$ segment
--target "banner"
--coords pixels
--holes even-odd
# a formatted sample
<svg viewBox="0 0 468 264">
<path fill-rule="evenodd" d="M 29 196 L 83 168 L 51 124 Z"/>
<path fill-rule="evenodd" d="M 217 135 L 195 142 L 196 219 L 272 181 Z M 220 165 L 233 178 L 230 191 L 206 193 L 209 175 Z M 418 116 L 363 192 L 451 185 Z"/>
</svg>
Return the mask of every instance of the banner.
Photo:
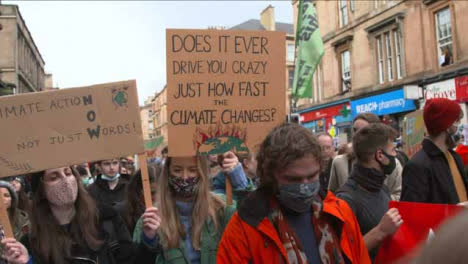
<svg viewBox="0 0 468 264">
<path fill-rule="evenodd" d="M 285 116 L 286 94 L 285 34 L 281 32 L 257 31 L 200 30 L 167 29 L 166 34 L 167 60 L 167 84 L 168 140 L 169 156 L 192 156 L 196 154 L 217 154 L 232 150 L 238 153 L 246 153 L 260 143 L 272 128 L 283 122 Z"/>
<path fill-rule="evenodd" d="M 143 143 L 140 118 L 135 81 L 124 81 L 86 87 L 0 97 L 0 126 L 2 130 L 0 141 L 0 177 L 23 174 L 47 169 L 122 156 L 143 152 Z"/>
<path fill-rule="evenodd" d="M 404 146 L 404 150 L 408 157 L 411 157 L 422 148 L 422 142 L 424 138 L 425 132 L 426 130 L 423 117 L 423 110 L 418 110 L 406 115 L 403 129 L 403 133 L 402 137 L 405 144 Z"/>
<path fill-rule="evenodd" d="M 157 156 L 157 151 L 160 149 L 158 148 L 164 141 L 164 137 L 162 136 L 160 136 L 154 139 L 146 140 L 144 143 L 144 148 L 146 153 L 148 157 L 153 157 Z"/>
<path fill-rule="evenodd" d="M 318 24 L 317 15 L 312 0 L 299 0 L 296 40 L 297 54 L 292 95 L 299 98 L 312 98 L 313 82 L 313 75 L 324 53 L 323 43 Z"/>
<path fill-rule="evenodd" d="M 384 240 L 379 250 L 375 263 L 378 264 L 385 264 L 396 263 L 403 264 L 410 263 L 413 258 L 417 256 L 428 241 L 437 235 L 437 228 L 444 222 L 450 219 L 462 210 L 464 210 L 464 207 L 453 205 L 431 204 L 419 203 L 401 202 L 391 201 L 389 207 L 398 209 L 404 223 L 399 228 L 394 235 Z"/>
</svg>

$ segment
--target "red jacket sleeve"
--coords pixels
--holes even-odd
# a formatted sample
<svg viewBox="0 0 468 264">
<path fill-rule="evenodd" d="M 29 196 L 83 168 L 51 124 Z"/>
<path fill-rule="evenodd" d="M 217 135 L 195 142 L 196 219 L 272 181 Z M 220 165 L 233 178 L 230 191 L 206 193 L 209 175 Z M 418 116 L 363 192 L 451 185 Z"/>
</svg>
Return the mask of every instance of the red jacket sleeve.
<svg viewBox="0 0 468 264">
<path fill-rule="evenodd" d="M 250 251 L 248 246 L 247 237 L 245 231 L 242 226 L 242 221 L 237 213 L 231 218 L 224 232 L 218 247 L 217 258 L 217 264 L 225 264 L 238 263 L 240 264 L 247 263 L 251 260 Z"/>
</svg>

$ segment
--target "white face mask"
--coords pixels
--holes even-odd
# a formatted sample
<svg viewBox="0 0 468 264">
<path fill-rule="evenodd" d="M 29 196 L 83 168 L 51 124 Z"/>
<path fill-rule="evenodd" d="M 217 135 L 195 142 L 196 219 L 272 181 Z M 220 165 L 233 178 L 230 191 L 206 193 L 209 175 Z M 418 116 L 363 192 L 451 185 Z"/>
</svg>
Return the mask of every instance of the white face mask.
<svg viewBox="0 0 468 264">
<path fill-rule="evenodd" d="M 50 204 L 57 206 L 61 206 L 70 205 L 74 204 L 76 200 L 78 191 L 78 187 L 76 179 L 72 176 L 61 178 L 55 182 L 51 183 L 44 183 L 44 189 L 46 197 Z"/>
</svg>

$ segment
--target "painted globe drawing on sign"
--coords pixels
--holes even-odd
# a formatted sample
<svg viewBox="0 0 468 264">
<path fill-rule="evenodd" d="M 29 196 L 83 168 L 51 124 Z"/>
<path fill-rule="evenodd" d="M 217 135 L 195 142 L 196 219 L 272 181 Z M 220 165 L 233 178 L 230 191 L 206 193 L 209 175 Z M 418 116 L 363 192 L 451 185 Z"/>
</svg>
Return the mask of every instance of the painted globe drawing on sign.
<svg viewBox="0 0 468 264">
<path fill-rule="evenodd" d="M 112 101 L 115 106 L 118 107 L 129 106 L 127 105 L 128 101 L 128 95 L 127 93 L 128 87 L 125 87 L 121 89 L 112 89 Z"/>
<path fill-rule="evenodd" d="M 223 127 L 220 125 L 216 125 L 218 126 L 211 127 L 205 131 L 197 127 L 194 137 L 194 146 L 196 149 L 198 155 L 209 155 L 220 154 L 224 153 L 228 151 L 232 151 L 237 154 L 248 154 L 249 150 L 246 145 L 246 141 L 247 135 L 246 128 L 242 129 L 236 126 L 227 127 Z"/>
</svg>

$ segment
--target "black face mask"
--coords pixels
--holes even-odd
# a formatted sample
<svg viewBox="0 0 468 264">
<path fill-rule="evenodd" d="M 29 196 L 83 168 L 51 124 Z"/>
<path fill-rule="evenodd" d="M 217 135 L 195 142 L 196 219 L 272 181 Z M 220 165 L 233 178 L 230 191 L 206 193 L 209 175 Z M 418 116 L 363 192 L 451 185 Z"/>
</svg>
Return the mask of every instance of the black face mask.
<svg viewBox="0 0 468 264">
<path fill-rule="evenodd" d="M 457 145 L 457 135 L 459 140 L 460 135 L 459 137 L 458 132 L 458 126 L 456 126 L 457 128 L 454 133 L 450 133 L 449 131 L 446 131 L 447 135 L 446 140 L 446 144 L 449 149 L 452 149 L 456 147 Z"/>
<path fill-rule="evenodd" d="M 388 158 L 390 162 L 386 165 L 382 163 L 377 159 L 376 160 L 380 165 L 385 175 L 389 175 L 390 174 L 395 170 L 396 166 L 396 156 L 393 156 L 388 154 L 383 150 L 381 150 L 384 155 Z"/>
</svg>

